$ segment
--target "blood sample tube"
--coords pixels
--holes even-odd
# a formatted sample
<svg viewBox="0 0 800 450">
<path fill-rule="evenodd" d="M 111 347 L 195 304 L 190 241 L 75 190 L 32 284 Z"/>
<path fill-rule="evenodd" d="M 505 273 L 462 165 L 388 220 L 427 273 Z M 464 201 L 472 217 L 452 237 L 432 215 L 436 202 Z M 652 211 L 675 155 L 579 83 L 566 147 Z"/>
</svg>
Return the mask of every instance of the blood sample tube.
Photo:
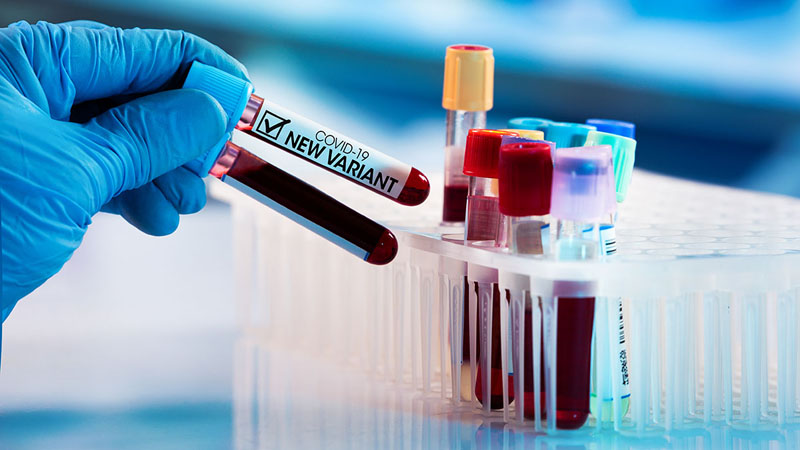
<svg viewBox="0 0 800 450">
<path fill-rule="evenodd" d="M 540 255 L 547 254 L 549 249 L 549 219 L 553 165 L 551 155 L 553 144 L 545 141 L 504 144 L 500 150 L 498 174 L 499 178 L 500 211 L 506 218 L 507 247 L 511 253 L 523 255 Z M 539 309 L 539 296 L 531 296 L 529 289 L 521 289 L 517 286 L 507 289 L 505 294 L 512 306 L 516 311 L 516 321 L 524 321 L 524 339 L 515 339 L 519 348 L 513 350 L 524 366 L 521 380 L 516 380 L 518 391 L 522 391 L 522 401 L 517 403 L 517 408 L 522 408 L 524 417 L 535 418 L 536 399 L 533 368 L 532 329 L 534 325 L 532 321 L 533 308 Z M 519 285 L 529 285 L 529 281 L 523 281 Z M 539 381 L 544 377 L 540 368 Z M 515 138 L 504 138 L 505 142 Z M 517 399 L 521 395 L 517 391 Z"/>
<path fill-rule="evenodd" d="M 463 174 L 469 176 L 469 190 L 467 200 L 467 212 L 465 234 L 465 241 L 479 241 L 483 245 L 494 245 L 497 238 L 498 227 L 500 223 L 498 193 L 497 172 L 500 148 L 503 136 L 519 136 L 515 133 L 493 130 L 474 129 L 469 131 L 467 138 L 463 170 Z"/>
<path fill-rule="evenodd" d="M 244 108 L 237 118 L 236 128 L 273 146 L 303 159 L 399 203 L 408 206 L 420 205 L 428 196 L 430 187 L 427 177 L 417 169 L 337 132 L 316 123 L 254 94 L 250 93 L 245 100 Z M 215 68 L 194 62 L 183 87 L 193 87 L 211 93 L 220 91 L 220 86 L 228 79 L 234 79 L 229 83 L 236 83 L 238 79 Z"/>
<path fill-rule="evenodd" d="M 545 132 L 549 124 L 554 123 L 551 120 L 542 118 L 520 117 L 516 118 L 509 119 L 508 126 L 509 129 L 516 129 L 537 130 Z"/>
<path fill-rule="evenodd" d="M 606 176 L 612 169 L 609 163 L 608 147 L 568 148 L 557 149 L 554 163 L 551 214 L 555 220 L 555 236 L 553 251 L 555 259 L 565 261 L 597 259 L 599 254 L 597 238 L 587 238 L 583 231 L 589 229 L 598 230 L 598 222 L 606 211 L 609 185 Z M 546 387 L 555 384 L 555 418 L 548 416 L 548 422 L 554 419 L 556 428 L 569 429 L 578 428 L 584 424 L 589 414 L 591 367 L 591 349 L 595 304 L 591 283 L 567 280 L 554 282 L 555 299 L 546 299 L 556 305 L 556 339 L 555 366 L 552 360 L 547 362 Z"/>
<path fill-rule="evenodd" d="M 478 45 L 453 45 L 446 49 L 442 105 L 446 112 L 446 130 L 444 200 L 442 218 L 444 223 L 451 224 L 464 223 L 466 214 L 466 203 L 468 187 L 468 178 L 462 172 L 467 134 L 470 129 L 481 129 L 486 127 L 486 112 L 493 107 L 493 90 L 494 60 L 491 48 Z"/>
<path fill-rule="evenodd" d="M 635 125 L 632 123 L 618 120 L 593 118 L 586 120 L 586 124 L 589 125 L 595 126 L 597 131 L 613 134 L 632 139 L 635 139 Z"/>
<path fill-rule="evenodd" d="M 381 265 L 389 263 L 396 255 L 398 248 L 397 240 L 390 230 L 353 210 L 314 187 L 268 163 L 254 154 L 231 142 L 226 142 L 210 173 L 227 184 L 248 195 L 360 258 L 372 264 Z"/>
<path fill-rule="evenodd" d="M 203 178 L 209 173 L 355 255 L 372 264 L 388 264 L 397 253 L 397 239 L 388 229 L 351 209 L 314 187 L 268 163 L 261 157 L 228 141 L 230 135 L 226 136 L 202 156 L 185 166 Z M 195 62 L 190 70 L 183 87 L 201 89 L 213 96 L 219 102 L 229 119 L 227 131 L 231 131 L 244 110 L 252 91 L 252 85 L 248 82 L 229 75 L 217 69 Z"/>
<path fill-rule="evenodd" d="M 549 141 L 554 142 L 557 148 L 579 147 L 585 145 L 586 137 L 589 131 L 595 130 L 595 127 L 591 125 L 563 122 L 553 122 L 548 124 L 545 133 L 545 139 Z"/>
<path fill-rule="evenodd" d="M 497 174 L 500 147 L 504 136 L 520 137 L 515 133 L 495 130 L 473 129 L 468 132 L 466 143 L 463 173 L 469 176 L 469 191 L 467 199 L 467 211 L 465 235 L 465 241 L 473 245 L 494 246 L 497 238 L 500 222 Z M 482 353 L 476 357 L 478 361 L 486 361 L 478 364 L 475 393 L 480 402 L 492 409 L 503 407 L 502 380 L 505 375 L 503 371 L 500 335 L 501 302 L 508 301 L 498 291 L 496 270 L 494 275 L 478 280 L 471 277 L 469 281 L 475 291 L 475 295 L 480 305 L 478 319 L 481 324 L 477 338 L 483 345 Z M 486 403 L 484 393 L 489 390 L 490 402 Z M 485 367 L 490 367 L 490 376 L 485 378 Z M 513 399 L 513 388 L 510 388 L 508 397 Z M 480 331 L 491 327 L 491 334 Z M 513 386 L 513 379 L 510 375 L 508 386 Z"/>
</svg>

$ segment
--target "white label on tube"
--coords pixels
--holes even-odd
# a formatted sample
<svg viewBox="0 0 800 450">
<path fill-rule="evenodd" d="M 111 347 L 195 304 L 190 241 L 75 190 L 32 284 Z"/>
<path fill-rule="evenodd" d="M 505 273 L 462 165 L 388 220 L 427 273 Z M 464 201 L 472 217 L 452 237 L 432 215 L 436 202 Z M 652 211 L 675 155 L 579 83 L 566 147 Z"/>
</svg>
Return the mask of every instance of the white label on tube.
<svg viewBox="0 0 800 450">
<path fill-rule="evenodd" d="M 615 228 L 613 225 L 600 225 L 600 238 L 602 247 L 601 252 L 606 256 L 611 256 L 617 254 L 617 248 Z"/>
<path fill-rule="evenodd" d="M 616 307 L 616 310 L 609 309 L 609 313 L 612 314 L 618 312 L 618 330 L 619 336 L 617 352 L 617 357 L 619 358 L 620 368 L 620 397 L 623 398 L 630 396 L 630 389 L 625 336 L 622 299 L 618 298 L 608 306 Z"/>
<path fill-rule="evenodd" d="M 395 199 L 399 197 L 411 171 L 411 166 L 303 117 L 265 99 L 253 123 L 252 132 L 258 136 L 276 146 Z"/>
</svg>

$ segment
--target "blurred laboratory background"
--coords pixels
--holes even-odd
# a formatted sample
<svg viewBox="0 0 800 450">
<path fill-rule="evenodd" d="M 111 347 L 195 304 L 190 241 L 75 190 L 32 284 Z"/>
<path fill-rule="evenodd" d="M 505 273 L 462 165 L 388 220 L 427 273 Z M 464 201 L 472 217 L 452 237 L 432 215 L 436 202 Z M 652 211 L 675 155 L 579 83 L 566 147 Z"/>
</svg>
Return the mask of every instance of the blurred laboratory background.
<svg viewBox="0 0 800 450">
<path fill-rule="evenodd" d="M 800 4 L 792 0 L 551 0 L 387 1 L 95 0 L 0 0 L 0 22 L 93 20 L 120 27 L 185 29 L 212 41 L 245 63 L 260 94 L 430 172 L 442 169 L 444 124 L 441 96 L 445 46 L 458 42 L 492 46 L 496 64 L 494 108 L 488 114 L 488 126 L 501 128 L 510 117 L 529 116 L 579 122 L 591 117 L 622 119 L 637 124 L 637 168 L 683 178 L 800 197 Z M 21 302 L 4 325 L 0 390 L 0 448 L 228 448 L 232 443 L 231 401 L 233 348 L 236 337 L 229 209 L 211 200 L 206 211 L 183 219 L 178 233 L 165 238 L 145 237 L 116 217 L 99 214 L 76 255 L 55 278 Z"/>
</svg>

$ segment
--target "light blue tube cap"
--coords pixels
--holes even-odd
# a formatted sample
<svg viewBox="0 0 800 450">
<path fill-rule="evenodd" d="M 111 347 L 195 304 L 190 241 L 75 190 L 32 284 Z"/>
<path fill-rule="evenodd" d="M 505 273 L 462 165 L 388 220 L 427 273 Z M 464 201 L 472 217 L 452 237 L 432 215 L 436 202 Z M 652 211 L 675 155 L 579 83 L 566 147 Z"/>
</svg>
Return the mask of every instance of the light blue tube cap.
<svg viewBox="0 0 800 450">
<path fill-rule="evenodd" d="M 253 91 L 253 87 L 251 83 L 214 67 L 198 62 L 193 62 L 182 88 L 196 89 L 206 92 L 218 101 L 228 117 L 228 121 L 226 129 L 226 135 L 221 142 L 210 149 L 201 157 L 187 164 L 186 167 L 201 176 L 206 176 L 209 172 L 239 120 Z"/>
<path fill-rule="evenodd" d="M 522 129 L 533 130 L 546 131 L 547 127 L 552 121 L 544 118 L 522 117 L 517 118 L 513 118 L 508 121 L 508 128 L 513 129 Z"/>
<path fill-rule="evenodd" d="M 597 128 L 591 125 L 565 122 L 552 122 L 547 127 L 545 131 L 545 139 L 555 143 L 556 148 L 567 148 L 584 146 L 587 134 Z"/>
</svg>

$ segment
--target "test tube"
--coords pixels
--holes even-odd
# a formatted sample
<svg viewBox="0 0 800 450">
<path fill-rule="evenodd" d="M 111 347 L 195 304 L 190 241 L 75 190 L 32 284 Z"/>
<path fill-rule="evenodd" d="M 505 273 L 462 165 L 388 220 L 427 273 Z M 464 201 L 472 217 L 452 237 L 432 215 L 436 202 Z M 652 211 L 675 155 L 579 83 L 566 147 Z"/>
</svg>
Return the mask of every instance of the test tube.
<svg viewBox="0 0 800 450">
<path fill-rule="evenodd" d="M 617 120 L 609 119 L 592 118 L 586 120 L 586 125 L 596 126 L 596 131 L 608 133 L 617 135 L 632 139 L 635 139 L 635 124 L 629 122 Z"/>
<path fill-rule="evenodd" d="M 599 255 L 604 258 L 612 258 L 617 252 L 616 235 L 615 230 L 617 203 L 625 198 L 631 177 L 635 155 L 636 141 L 620 135 L 597 131 L 590 131 L 587 136 L 587 145 L 593 146 L 604 145 L 609 147 L 614 170 L 613 178 L 609 176 L 611 185 L 608 193 L 610 197 L 606 200 L 607 208 L 599 227 Z M 621 297 L 609 300 L 608 312 L 609 316 L 607 329 L 614 342 L 608 347 L 613 350 L 616 357 L 608 363 L 600 366 L 618 370 L 619 374 L 608 373 L 603 377 L 605 381 L 603 390 L 606 395 L 612 395 L 616 387 L 621 405 L 619 417 L 627 413 L 630 403 L 630 385 L 627 362 L 626 338 L 623 319 L 623 302 Z M 593 385 L 590 406 L 593 415 L 600 421 L 614 420 L 616 415 L 613 405 L 613 396 L 604 398 L 601 407 L 598 407 L 596 385 Z M 623 127 L 623 130 L 633 130 L 633 123 L 628 127 Z M 596 339 L 604 338 L 597 335 Z"/>
<path fill-rule="evenodd" d="M 470 129 L 483 129 L 486 125 L 486 112 L 493 107 L 493 89 L 494 61 L 492 48 L 478 45 L 452 45 L 446 49 L 442 105 L 446 111 L 446 132 L 444 198 L 442 217 L 444 224 L 456 224 L 465 222 L 468 179 L 462 172 L 467 134 Z"/>
<path fill-rule="evenodd" d="M 554 282 L 554 298 L 542 299 L 550 304 L 542 309 L 557 311 L 555 342 L 545 342 L 546 347 L 555 344 L 555 367 L 552 360 L 546 362 L 546 390 L 550 390 L 555 384 L 555 417 L 550 416 L 551 409 L 548 405 L 548 423 L 553 420 L 556 428 L 574 429 L 584 425 L 590 411 L 591 348 L 594 319 L 595 301 L 592 282 L 566 280 Z M 608 157 L 608 148 L 558 148 L 555 153 L 551 202 L 551 214 L 555 221 L 554 259 L 565 261 L 598 259 L 598 238 L 586 238 L 584 230 L 590 229 L 597 230 L 599 220 L 607 210 L 608 182 L 606 176 L 611 169 Z"/>
<path fill-rule="evenodd" d="M 228 134 L 219 143 L 208 150 L 205 155 L 185 165 L 202 178 L 210 173 L 214 176 L 362 259 L 373 264 L 388 264 L 397 253 L 397 239 L 388 229 L 353 210 L 312 186 L 268 163 L 256 154 L 228 141 Z M 241 116 L 252 93 L 252 85 L 248 82 L 232 76 L 217 69 L 195 62 L 191 67 L 183 87 L 203 90 L 211 95 L 219 102 L 229 119 L 227 131 L 231 131 Z"/>
<path fill-rule="evenodd" d="M 549 219 L 553 166 L 551 154 L 553 144 L 545 141 L 504 144 L 501 148 L 498 173 L 499 177 L 500 211 L 506 218 L 507 235 L 507 245 L 510 253 L 525 255 L 540 255 L 547 254 L 549 249 Z M 539 296 L 531 296 L 529 290 L 507 289 L 505 294 L 511 304 L 518 304 L 517 309 L 523 312 L 516 320 L 524 320 L 524 339 L 518 343 L 522 348 L 523 380 L 517 380 L 517 386 L 521 386 L 523 402 L 517 402 L 517 408 L 523 408 L 522 415 L 527 418 L 536 418 L 536 407 L 535 398 L 544 399 L 535 394 L 533 367 L 533 321 L 533 308 L 539 309 Z M 540 381 L 543 377 L 543 367 L 540 366 Z M 516 349 L 515 354 L 519 355 L 520 350 Z"/>
<path fill-rule="evenodd" d="M 236 119 L 236 129 L 309 162 L 403 205 L 410 206 L 420 205 L 428 196 L 430 187 L 427 177 L 417 169 L 329 128 L 323 126 L 251 92 L 247 98 L 242 111 Z M 213 94 L 221 92 L 220 85 L 226 82 L 235 83 L 238 79 L 218 69 L 194 62 L 183 86 L 200 89 Z"/>
<path fill-rule="evenodd" d="M 390 230 L 353 210 L 314 187 L 268 163 L 254 154 L 231 142 L 226 142 L 222 151 L 211 170 L 210 174 L 280 213 L 367 262 L 376 265 L 388 264 L 396 256 L 398 245 L 396 238 Z"/>
<path fill-rule="evenodd" d="M 465 241 L 480 241 L 481 245 L 494 245 L 498 234 L 498 227 L 500 222 L 497 175 L 499 152 L 503 136 L 519 136 L 515 133 L 495 130 L 473 129 L 468 132 L 463 169 L 463 174 L 469 176 L 469 190 L 467 200 L 467 210 L 465 234 Z"/>
<path fill-rule="evenodd" d="M 545 139 L 555 143 L 556 148 L 564 148 L 584 146 L 587 135 L 589 131 L 595 130 L 595 127 L 591 125 L 565 122 L 553 122 L 548 124 L 545 133 Z"/>
</svg>

